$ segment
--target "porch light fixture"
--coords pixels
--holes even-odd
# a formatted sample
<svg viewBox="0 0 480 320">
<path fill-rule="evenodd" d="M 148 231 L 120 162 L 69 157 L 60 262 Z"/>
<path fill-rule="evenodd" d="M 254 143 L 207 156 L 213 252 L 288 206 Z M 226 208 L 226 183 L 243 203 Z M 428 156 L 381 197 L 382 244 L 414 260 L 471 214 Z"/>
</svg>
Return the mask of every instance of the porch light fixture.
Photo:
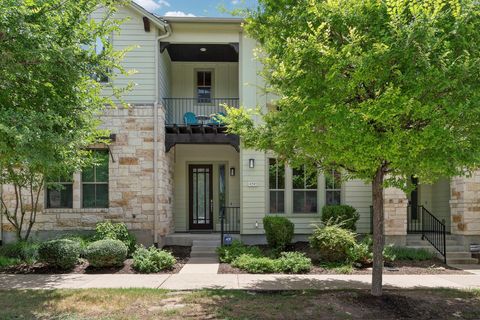
<svg viewBox="0 0 480 320">
<path fill-rule="evenodd" d="M 236 168 L 232 167 L 230 169 L 230 176 L 235 176 L 235 169 Z"/>
<path fill-rule="evenodd" d="M 207 50 L 207 48 L 203 47 L 201 47 L 200 50 L 202 52 L 206 52 Z"/>
<path fill-rule="evenodd" d="M 255 159 L 249 159 L 249 168 L 254 168 L 255 166 Z"/>
</svg>

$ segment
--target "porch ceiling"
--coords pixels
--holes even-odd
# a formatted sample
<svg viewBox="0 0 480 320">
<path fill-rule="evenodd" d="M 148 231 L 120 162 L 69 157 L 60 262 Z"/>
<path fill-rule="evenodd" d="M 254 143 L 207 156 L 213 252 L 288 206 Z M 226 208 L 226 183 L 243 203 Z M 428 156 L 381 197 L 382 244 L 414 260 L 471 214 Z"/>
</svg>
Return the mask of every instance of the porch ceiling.
<svg viewBox="0 0 480 320">
<path fill-rule="evenodd" d="M 172 61 L 187 62 L 239 62 L 239 56 L 237 50 L 237 44 L 174 44 L 162 43 L 164 47 L 166 47 Z"/>
</svg>

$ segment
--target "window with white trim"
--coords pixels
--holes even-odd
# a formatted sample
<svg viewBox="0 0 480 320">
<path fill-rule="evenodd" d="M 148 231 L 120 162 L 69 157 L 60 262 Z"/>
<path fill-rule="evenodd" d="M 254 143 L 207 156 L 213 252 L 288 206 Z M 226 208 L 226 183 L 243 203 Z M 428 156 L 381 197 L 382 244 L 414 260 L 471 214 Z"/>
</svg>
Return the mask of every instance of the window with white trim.
<svg viewBox="0 0 480 320">
<path fill-rule="evenodd" d="M 109 196 L 108 192 L 109 186 L 109 155 L 108 150 L 96 150 L 94 151 L 95 164 L 90 167 L 86 168 L 82 171 L 82 204 L 83 208 L 108 208 L 109 204 Z"/>
<path fill-rule="evenodd" d="M 318 177 L 316 171 L 310 172 L 303 167 L 299 168 L 293 168 L 292 176 L 293 198 L 293 213 L 318 213 L 317 195 L 317 191 Z"/>
<path fill-rule="evenodd" d="M 196 88 L 197 102 L 200 103 L 211 103 L 212 95 L 212 77 L 213 79 L 212 71 L 197 71 L 196 74 L 197 83 Z"/>
<path fill-rule="evenodd" d="M 276 159 L 274 158 L 270 158 L 268 167 L 269 173 L 269 213 L 285 213 L 285 165 Z"/>
<path fill-rule="evenodd" d="M 48 179 L 48 181 L 46 184 L 46 208 L 73 208 L 73 180 L 71 176 L 69 177 L 64 177 L 52 179 Z"/>
<path fill-rule="evenodd" d="M 341 204 L 341 176 L 339 172 L 334 170 L 333 170 L 329 173 L 325 174 L 325 179 L 326 201 L 326 205 L 337 205 Z"/>
</svg>

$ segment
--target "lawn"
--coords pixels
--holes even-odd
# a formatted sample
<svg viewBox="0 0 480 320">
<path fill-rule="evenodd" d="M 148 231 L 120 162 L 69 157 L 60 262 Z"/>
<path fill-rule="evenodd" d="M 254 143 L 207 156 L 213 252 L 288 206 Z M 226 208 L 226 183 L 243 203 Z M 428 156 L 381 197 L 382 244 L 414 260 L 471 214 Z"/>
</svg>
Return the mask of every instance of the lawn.
<svg viewBox="0 0 480 320">
<path fill-rule="evenodd" d="M 0 291 L 0 319 L 182 319 L 186 318 L 197 319 L 306 319 L 313 318 L 324 319 L 403 319 L 407 318 L 420 319 L 480 319 L 480 291 L 462 291 L 442 289 L 430 290 L 403 290 L 392 291 L 386 290 L 382 298 L 372 298 L 367 290 L 331 291 L 301 291 L 265 292 L 208 290 L 188 292 L 171 292 L 153 289 L 90 289 L 82 290 L 25 291 L 21 290 Z"/>
</svg>

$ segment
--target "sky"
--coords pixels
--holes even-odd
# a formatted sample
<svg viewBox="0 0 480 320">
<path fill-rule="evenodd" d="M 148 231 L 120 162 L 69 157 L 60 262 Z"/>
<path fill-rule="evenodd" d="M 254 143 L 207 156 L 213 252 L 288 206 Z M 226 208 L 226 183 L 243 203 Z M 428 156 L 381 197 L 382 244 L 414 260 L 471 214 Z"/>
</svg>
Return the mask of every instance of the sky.
<svg viewBox="0 0 480 320">
<path fill-rule="evenodd" d="M 229 10 L 237 8 L 242 8 L 246 6 L 252 6 L 255 4 L 255 0 L 133 0 L 137 3 L 149 11 L 162 16 L 192 16 L 215 17 L 232 17 L 228 12 L 222 12 L 222 8 Z"/>
</svg>

